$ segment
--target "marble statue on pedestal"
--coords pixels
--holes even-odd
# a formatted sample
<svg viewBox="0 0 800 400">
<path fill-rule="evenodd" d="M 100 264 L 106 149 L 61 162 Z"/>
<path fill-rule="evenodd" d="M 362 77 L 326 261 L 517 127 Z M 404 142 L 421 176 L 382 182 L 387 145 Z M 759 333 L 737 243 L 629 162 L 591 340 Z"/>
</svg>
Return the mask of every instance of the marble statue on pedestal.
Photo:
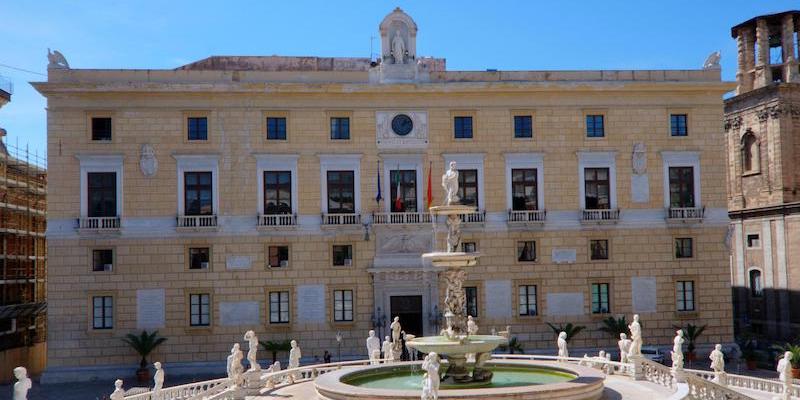
<svg viewBox="0 0 800 400">
<path fill-rule="evenodd" d="M 228 378 L 232 381 L 234 386 L 238 386 L 242 383 L 243 379 L 242 375 L 244 371 L 244 368 L 241 362 L 243 359 L 243 354 L 240 348 L 239 343 L 234 343 L 229 356 L 227 358 L 227 372 Z"/>
<path fill-rule="evenodd" d="M 440 366 L 440 361 L 437 353 L 431 351 L 425 358 L 422 364 L 422 368 L 425 372 L 424 376 L 421 400 L 438 400 L 438 393 L 440 382 L 439 372 Z"/>
<path fill-rule="evenodd" d="M 562 362 L 566 362 L 569 355 L 567 345 L 567 333 L 563 331 L 559 333 L 557 341 L 558 355 L 558 361 Z"/>
<path fill-rule="evenodd" d="M 32 381 L 27 375 L 27 368 L 19 366 L 15 368 L 14 367 L 13 372 L 14 376 L 17 380 L 13 387 L 13 400 L 27 400 L 27 392 L 31 389 L 32 385 Z M 120 385 L 121 387 L 121 380 Z"/>
<path fill-rule="evenodd" d="M 390 338 L 389 336 L 385 336 L 385 340 L 382 344 L 381 350 L 383 354 L 384 362 L 388 363 L 389 362 L 393 361 L 392 342 L 391 344 Z"/>
<path fill-rule="evenodd" d="M 110 400 L 124 400 L 125 394 L 125 390 L 121 387 L 123 386 L 123 382 L 120 378 L 114 381 L 115 389 L 109 397 Z M 16 387 L 15 389 L 15 395 L 16 397 Z M 15 397 L 14 399 L 15 400 L 19 400 Z"/>
<path fill-rule="evenodd" d="M 153 375 L 154 383 L 153 392 L 154 394 L 158 392 L 163 388 L 163 384 L 165 376 L 165 373 L 160 362 L 154 362 L 154 366 L 155 370 L 154 377 Z"/>
<path fill-rule="evenodd" d="M 477 335 L 478 331 L 478 326 L 474 321 L 473 317 L 470 315 L 468 315 L 467 320 L 467 331 L 469 335 Z"/>
<path fill-rule="evenodd" d="M 783 385 L 783 390 L 782 395 L 777 399 L 784 400 L 790 400 L 791 396 L 791 391 L 793 380 L 791 372 L 792 367 L 791 364 L 791 360 L 793 356 L 792 352 L 788 351 L 784 353 L 784 357 L 778 362 L 776 370 L 779 374 L 779 380 Z"/>
<path fill-rule="evenodd" d="M 711 361 L 710 367 L 714 372 L 715 375 L 714 382 L 723 385 L 727 385 L 727 379 L 725 371 L 725 366 L 724 355 L 721 344 L 716 344 L 714 350 L 710 353 L 709 358 Z"/>
<path fill-rule="evenodd" d="M 296 340 L 291 340 L 290 345 L 291 345 L 291 349 L 289 353 L 289 358 L 287 368 L 288 369 L 298 368 L 300 365 L 300 360 L 302 356 L 301 350 Z M 297 379 L 299 375 L 296 371 L 289 374 L 289 382 L 294 383 Z"/>
<path fill-rule="evenodd" d="M 632 342 L 631 343 L 630 350 L 628 354 L 629 357 L 634 356 L 641 356 L 642 338 L 641 326 L 639 322 L 639 315 L 635 314 L 633 317 L 633 321 L 630 323 L 628 327 L 631 333 Z"/>
<path fill-rule="evenodd" d="M 458 192 L 459 188 L 458 180 L 459 174 L 456 168 L 456 162 L 452 160 L 449 164 L 449 168 L 442 177 L 442 186 L 445 192 L 444 205 L 453 205 L 459 202 Z"/>
<path fill-rule="evenodd" d="M 392 55 L 394 59 L 394 64 L 405 64 L 405 59 L 406 47 L 402 37 L 401 37 L 399 29 L 398 31 L 395 31 L 395 35 L 393 39 L 391 45 L 392 51 Z"/>
<path fill-rule="evenodd" d="M 671 353 L 672 363 L 672 367 L 673 371 L 677 371 L 683 369 L 684 356 L 682 350 L 682 346 L 685 341 L 684 336 L 684 331 L 680 329 L 676 331 L 676 335 L 673 341 L 673 348 Z"/>
<path fill-rule="evenodd" d="M 268 373 L 273 373 L 278 372 L 281 370 L 281 366 L 280 361 L 275 361 L 274 363 L 270 365 L 265 372 Z M 275 387 L 276 381 L 276 380 L 271 377 L 268 377 L 266 385 L 268 389 L 272 389 Z"/>
<path fill-rule="evenodd" d="M 371 364 L 377 364 L 380 359 L 380 352 L 381 344 L 379 339 L 375 335 L 375 331 L 370 329 L 368 338 L 366 340 L 366 345 L 369 359 Z M 377 351 L 377 356 L 375 355 Z"/>
<path fill-rule="evenodd" d="M 258 338 L 253 330 L 249 330 L 245 333 L 244 338 L 248 343 L 249 348 L 248 349 L 247 358 L 250 365 L 249 371 L 257 371 L 261 369 L 261 368 L 257 361 L 257 352 L 259 344 Z"/>
<path fill-rule="evenodd" d="M 618 345 L 620 352 L 620 362 L 625 363 L 629 363 L 628 357 L 630 349 L 631 344 L 631 340 L 628 339 L 626 333 L 620 333 L 619 338 Z"/>
<path fill-rule="evenodd" d="M 402 329 L 398 316 L 394 317 L 393 322 L 390 324 L 390 328 L 392 332 L 392 342 L 399 342 L 400 340 L 400 336 Z"/>
</svg>

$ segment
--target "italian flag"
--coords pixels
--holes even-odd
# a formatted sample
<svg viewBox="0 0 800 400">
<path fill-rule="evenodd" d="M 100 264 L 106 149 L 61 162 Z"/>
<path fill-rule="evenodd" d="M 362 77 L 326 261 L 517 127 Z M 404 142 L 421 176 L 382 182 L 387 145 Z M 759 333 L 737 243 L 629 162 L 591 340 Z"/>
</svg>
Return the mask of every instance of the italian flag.
<svg viewBox="0 0 800 400">
<path fill-rule="evenodd" d="M 402 202 L 400 179 L 401 177 L 400 175 L 399 164 L 397 169 L 395 177 L 396 179 L 396 192 L 395 205 L 395 209 L 399 211 L 402 210 L 403 205 Z"/>
</svg>

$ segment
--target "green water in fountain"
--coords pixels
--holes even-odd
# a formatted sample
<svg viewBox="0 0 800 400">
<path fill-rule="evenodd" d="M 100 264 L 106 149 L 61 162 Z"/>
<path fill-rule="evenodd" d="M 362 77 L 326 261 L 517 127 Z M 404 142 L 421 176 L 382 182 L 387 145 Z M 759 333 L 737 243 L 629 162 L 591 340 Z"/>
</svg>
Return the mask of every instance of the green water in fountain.
<svg viewBox="0 0 800 400">
<path fill-rule="evenodd" d="M 466 385 L 455 385 L 442 383 L 439 389 L 466 389 L 471 387 L 494 388 L 536 385 L 564 382 L 576 379 L 575 375 L 562 371 L 547 368 L 489 365 L 488 369 L 494 373 L 491 383 L 477 386 Z M 423 371 L 417 366 L 402 366 L 378 372 L 371 372 L 357 373 L 343 378 L 342 383 L 366 388 L 381 389 L 408 390 L 421 390 L 423 381 Z"/>
</svg>

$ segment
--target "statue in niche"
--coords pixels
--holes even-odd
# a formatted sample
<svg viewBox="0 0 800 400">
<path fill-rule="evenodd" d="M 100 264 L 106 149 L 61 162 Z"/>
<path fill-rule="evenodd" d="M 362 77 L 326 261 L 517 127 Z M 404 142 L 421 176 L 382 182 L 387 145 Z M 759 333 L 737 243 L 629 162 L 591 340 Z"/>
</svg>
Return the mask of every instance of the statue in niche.
<svg viewBox="0 0 800 400">
<path fill-rule="evenodd" d="M 632 167 L 634 175 L 641 175 L 646 173 L 646 166 L 647 162 L 646 153 L 646 149 L 645 144 L 641 142 L 634 144 L 633 148 L 632 159 Z"/>
<path fill-rule="evenodd" d="M 391 43 L 392 53 L 394 60 L 394 64 L 405 64 L 405 56 L 406 48 L 405 43 L 403 39 L 400 34 L 400 30 L 396 30 L 393 38 Z"/>
<path fill-rule="evenodd" d="M 145 177 L 150 177 L 154 176 L 157 171 L 158 167 L 158 162 L 155 156 L 155 151 L 152 145 L 148 144 L 142 144 L 140 152 L 140 169 L 142 173 Z"/>
</svg>

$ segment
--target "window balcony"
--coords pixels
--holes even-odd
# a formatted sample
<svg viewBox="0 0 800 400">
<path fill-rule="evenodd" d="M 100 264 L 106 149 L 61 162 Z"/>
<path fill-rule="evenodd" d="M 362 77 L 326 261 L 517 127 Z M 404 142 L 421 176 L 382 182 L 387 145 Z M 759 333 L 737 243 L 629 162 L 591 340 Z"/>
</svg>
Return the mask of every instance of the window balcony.
<svg viewBox="0 0 800 400">
<path fill-rule="evenodd" d="M 218 226 L 217 215 L 184 215 L 177 217 L 177 226 L 178 230 L 190 231 L 195 230 L 215 230 Z"/>
<path fill-rule="evenodd" d="M 115 232 L 120 230 L 120 217 L 114 217 L 83 217 L 78 219 L 78 230 L 81 232 Z"/>
<path fill-rule="evenodd" d="M 704 218 L 705 207 L 671 207 L 666 209 L 666 218 L 668 222 L 701 222 Z"/>
<path fill-rule="evenodd" d="M 338 226 L 342 225 L 346 226 L 361 225 L 361 214 L 355 213 L 322 213 L 322 226 Z"/>
<path fill-rule="evenodd" d="M 517 226 L 530 225 L 539 225 L 544 224 L 546 217 L 546 210 L 508 210 L 508 224 Z"/>
<path fill-rule="evenodd" d="M 478 211 L 473 213 L 464 214 L 460 216 L 462 223 L 467 224 L 484 224 L 486 217 L 486 211 Z"/>
<path fill-rule="evenodd" d="M 431 214 L 422 212 L 393 212 L 389 213 L 373 213 L 372 220 L 374 224 L 383 225 L 396 225 L 419 224 L 424 224 L 431 223 L 432 219 Z"/>
<path fill-rule="evenodd" d="M 620 215 L 620 209 L 583 209 L 581 217 L 581 223 L 595 223 L 599 224 L 606 223 L 615 223 L 619 221 Z"/>
<path fill-rule="evenodd" d="M 259 214 L 257 221 L 257 227 L 260 229 L 287 227 L 295 227 L 297 224 L 297 218 L 296 214 Z"/>
</svg>

